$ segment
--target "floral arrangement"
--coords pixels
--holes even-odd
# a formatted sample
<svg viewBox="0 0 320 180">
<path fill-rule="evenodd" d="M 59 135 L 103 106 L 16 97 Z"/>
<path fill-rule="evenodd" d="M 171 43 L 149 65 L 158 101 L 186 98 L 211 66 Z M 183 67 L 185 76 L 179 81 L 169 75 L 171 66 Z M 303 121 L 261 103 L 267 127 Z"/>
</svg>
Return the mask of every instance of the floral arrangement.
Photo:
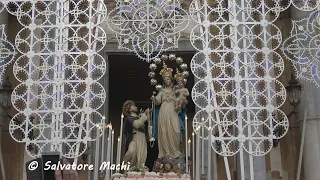
<svg viewBox="0 0 320 180">
<path fill-rule="evenodd" d="M 165 179 L 174 180 L 191 180 L 191 178 L 189 174 L 182 174 L 180 178 L 177 173 L 163 173 L 161 177 L 160 174 L 160 173 L 151 172 L 147 172 L 144 174 L 144 178 L 141 172 L 128 172 L 127 175 L 127 177 L 124 177 L 124 175 L 118 173 L 113 175 L 112 179 L 115 180 L 161 180 Z"/>
</svg>

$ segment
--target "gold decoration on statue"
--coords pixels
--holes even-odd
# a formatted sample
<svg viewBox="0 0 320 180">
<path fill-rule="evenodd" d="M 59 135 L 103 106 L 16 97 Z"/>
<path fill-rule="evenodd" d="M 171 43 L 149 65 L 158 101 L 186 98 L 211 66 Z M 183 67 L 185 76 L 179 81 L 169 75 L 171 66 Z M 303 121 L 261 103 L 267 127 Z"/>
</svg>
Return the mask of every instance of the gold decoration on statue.
<svg viewBox="0 0 320 180">
<path fill-rule="evenodd" d="M 149 67 L 150 71 L 148 75 L 150 79 L 150 84 L 153 86 L 155 86 L 156 90 L 159 91 L 163 88 L 161 84 L 158 84 L 159 81 L 157 79 L 155 70 L 160 69 L 162 70 L 158 73 L 163 77 L 161 78 L 168 77 L 173 78 L 173 69 L 169 67 L 167 63 L 173 63 L 175 62 L 178 67 L 176 68 L 179 69 L 178 74 L 179 76 L 179 80 L 181 80 L 185 83 L 187 83 L 187 79 L 186 78 L 188 77 L 189 73 L 187 70 L 188 67 L 186 63 L 183 63 L 183 58 L 179 57 L 178 57 L 174 54 L 170 54 L 169 56 L 164 54 L 164 55 L 161 56 L 161 58 L 156 58 L 154 61 L 154 63 L 151 63 Z M 160 67 L 158 68 L 157 66 L 161 66 L 162 64 L 162 68 Z"/>
<path fill-rule="evenodd" d="M 178 68 L 176 68 L 176 74 L 174 75 L 174 79 L 177 81 L 183 81 L 184 79 L 184 74 L 180 72 Z"/>
<path fill-rule="evenodd" d="M 172 70 L 172 68 L 168 68 L 166 64 L 165 63 L 164 61 L 163 63 L 163 67 L 161 71 L 160 70 L 160 75 L 163 77 L 172 77 L 173 68 Z"/>
</svg>

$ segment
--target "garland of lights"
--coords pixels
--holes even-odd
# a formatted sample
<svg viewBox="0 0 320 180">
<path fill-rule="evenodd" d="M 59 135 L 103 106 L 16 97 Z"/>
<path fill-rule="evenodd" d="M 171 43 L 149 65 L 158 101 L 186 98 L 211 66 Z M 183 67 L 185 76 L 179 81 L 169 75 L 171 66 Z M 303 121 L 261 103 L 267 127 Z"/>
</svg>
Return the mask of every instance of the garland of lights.
<svg viewBox="0 0 320 180">
<path fill-rule="evenodd" d="M 156 73 L 155 70 L 160 68 L 157 68 L 157 65 L 162 64 L 167 62 L 165 61 L 170 61 L 174 62 L 175 61 L 179 66 L 178 67 L 179 72 L 182 71 L 181 73 L 182 73 L 185 78 L 183 83 L 187 83 L 187 79 L 185 79 L 189 76 L 189 72 L 187 70 L 188 67 L 186 63 L 183 63 L 183 59 L 180 57 L 176 57 L 176 55 L 174 54 L 169 54 L 169 56 L 164 54 L 160 57 L 162 58 L 156 58 L 154 59 L 154 63 L 151 63 L 149 67 L 150 71 L 148 75 L 151 79 L 150 81 L 151 85 L 155 86 L 158 91 L 163 88 L 161 84 L 158 84 L 158 81 L 154 78 L 156 77 Z M 179 69 L 180 67 L 180 71 Z"/>
</svg>

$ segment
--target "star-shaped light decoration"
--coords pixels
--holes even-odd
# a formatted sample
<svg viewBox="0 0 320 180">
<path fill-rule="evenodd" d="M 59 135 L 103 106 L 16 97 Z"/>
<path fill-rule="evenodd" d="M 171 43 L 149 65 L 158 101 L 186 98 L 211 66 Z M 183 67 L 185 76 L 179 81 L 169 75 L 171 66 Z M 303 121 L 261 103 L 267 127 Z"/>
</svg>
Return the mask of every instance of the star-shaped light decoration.
<svg viewBox="0 0 320 180">
<path fill-rule="evenodd" d="M 114 10 L 109 13 L 107 20 L 108 27 L 115 33 L 118 41 L 118 48 L 127 50 L 135 53 L 139 58 L 148 62 L 160 56 L 163 51 L 167 51 L 178 47 L 178 43 L 180 36 L 180 32 L 184 30 L 188 25 L 189 22 L 188 13 L 180 7 L 180 2 L 177 0 L 168 1 L 162 0 L 130 0 L 125 1 L 118 1 L 117 6 Z"/>
<path fill-rule="evenodd" d="M 0 25 L 0 84 L 1 84 L 3 79 L 3 75 L 5 72 L 6 68 L 13 60 L 15 56 L 15 49 L 12 43 L 7 40 L 7 38 L 5 30 L 5 25 Z"/>
<path fill-rule="evenodd" d="M 295 21 L 294 19 L 292 22 L 292 28 L 290 33 L 290 37 L 285 40 L 283 44 L 282 50 L 285 56 L 292 62 L 297 78 L 304 79 L 315 83 L 320 88 L 320 37 L 319 32 L 320 28 L 320 24 L 319 20 L 320 16 L 320 11 L 318 10 L 311 13 L 309 17 L 299 20 Z"/>
</svg>

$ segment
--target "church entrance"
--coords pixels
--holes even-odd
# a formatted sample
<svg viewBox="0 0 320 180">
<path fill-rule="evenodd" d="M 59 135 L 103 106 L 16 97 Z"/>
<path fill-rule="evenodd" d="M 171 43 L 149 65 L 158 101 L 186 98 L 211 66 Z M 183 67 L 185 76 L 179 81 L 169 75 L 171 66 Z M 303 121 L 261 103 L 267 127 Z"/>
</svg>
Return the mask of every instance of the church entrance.
<svg viewBox="0 0 320 180">
<path fill-rule="evenodd" d="M 150 83 L 150 78 L 147 76 L 150 71 L 149 66 L 150 64 L 141 60 L 134 55 L 135 54 L 108 54 L 109 68 L 109 99 L 109 118 L 113 126 L 117 131 L 115 131 L 115 137 L 120 136 L 120 118 L 122 111 L 122 105 L 127 100 L 133 100 L 136 104 L 139 110 L 141 109 L 145 109 L 152 106 L 152 102 L 150 99 L 155 88 Z M 181 57 L 188 66 L 190 74 L 187 80 L 186 88 L 191 92 L 194 84 L 194 77 L 189 68 L 191 60 L 194 54 L 189 52 L 185 52 L 183 53 L 175 53 L 176 57 Z M 148 142 L 148 155 L 146 165 L 151 171 L 154 163 L 158 156 L 158 148 L 156 142 L 152 148 Z M 195 111 L 195 106 L 190 96 L 188 98 L 187 112 L 188 118 L 188 137 L 191 137 L 192 129 L 192 121 Z M 125 145 L 124 143 L 125 139 L 123 139 L 121 157 L 123 157 L 125 153 Z M 170 62 L 169 67 L 175 69 L 177 65 L 175 62 Z M 185 139 L 182 137 L 181 149 L 184 149 Z M 162 81 L 160 75 L 156 73 L 156 79 L 160 82 Z M 114 146 L 114 152 L 116 152 L 116 148 Z M 163 53 L 168 55 L 171 53 Z"/>
</svg>

